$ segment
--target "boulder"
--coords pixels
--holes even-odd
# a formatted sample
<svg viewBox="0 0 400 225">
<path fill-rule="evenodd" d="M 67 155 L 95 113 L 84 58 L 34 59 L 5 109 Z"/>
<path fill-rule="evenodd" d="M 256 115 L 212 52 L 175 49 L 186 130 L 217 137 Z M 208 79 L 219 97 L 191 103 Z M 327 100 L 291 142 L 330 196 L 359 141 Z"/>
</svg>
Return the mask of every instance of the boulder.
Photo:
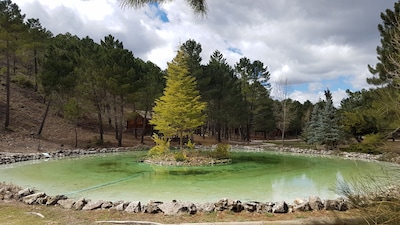
<svg viewBox="0 0 400 225">
<path fill-rule="evenodd" d="M 101 209 L 108 209 L 113 207 L 113 203 L 109 201 L 103 201 L 102 206 L 101 204 Z"/>
<path fill-rule="evenodd" d="M 173 201 L 171 202 L 161 204 L 158 206 L 161 211 L 166 215 L 170 215 L 174 216 L 179 215 L 187 215 L 194 214 L 198 211 L 197 210 L 196 206 L 192 203 L 188 202 Z"/>
<path fill-rule="evenodd" d="M 325 209 L 328 210 L 346 211 L 349 208 L 347 203 L 344 199 L 340 198 L 333 200 L 326 200 L 325 203 Z"/>
<path fill-rule="evenodd" d="M 272 212 L 275 213 L 287 213 L 289 209 L 289 208 L 286 202 L 277 202 L 273 205 L 272 210 Z"/>
<path fill-rule="evenodd" d="M 207 213 L 210 213 L 215 211 L 215 205 L 214 203 L 206 202 L 208 203 L 198 204 L 197 203 L 196 207 L 198 210 L 199 211 Z"/>
<path fill-rule="evenodd" d="M 63 195 L 57 195 L 55 196 L 49 196 L 47 200 L 46 205 L 55 205 L 57 204 L 59 200 L 63 200 L 67 199 L 67 197 Z"/>
<path fill-rule="evenodd" d="M 243 209 L 248 212 L 255 212 L 257 211 L 257 207 L 259 203 L 259 202 L 252 201 L 250 202 L 245 202 L 243 205 Z"/>
<path fill-rule="evenodd" d="M 128 202 L 121 202 L 117 204 L 114 208 L 115 210 L 120 211 L 124 211 L 129 204 Z"/>
<path fill-rule="evenodd" d="M 241 202 L 242 201 L 236 200 L 228 200 L 227 209 L 233 212 L 239 212 L 243 211 L 244 208 Z"/>
<path fill-rule="evenodd" d="M 88 201 L 84 198 L 83 198 L 79 199 L 79 200 L 75 202 L 74 206 L 76 210 L 82 210 L 82 208 L 86 205 Z"/>
<path fill-rule="evenodd" d="M 226 198 L 224 198 L 215 203 L 215 210 L 218 211 L 223 211 L 227 209 L 228 203 L 228 199 Z"/>
<path fill-rule="evenodd" d="M 24 197 L 22 199 L 23 202 L 30 205 L 35 204 L 37 199 L 40 198 L 42 198 L 46 196 L 47 195 L 43 192 L 39 192 L 39 193 L 32 194 Z"/>
<path fill-rule="evenodd" d="M 17 196 L 19 199 L 32 194 L 35 192 L 33 190 L 29 188 L 24 188 L 26 189 L 20 190 L 17 194 Z"/>
<path fill-rule="evenodd" d="M 93 210 L 101 208 L 101 207 L 103 203 L 103 201 L 92 202 L 88 201 L 90 202 L 87 202 L 87 204 L 83 206 L 82 210 Z"/>
<path fill-rule="evenodd" d="M 143 211 L 146 213 L 156 214 L 157 213 L 162 212 L 160 208 L 159 209 L 159 205 L 163 204 L 163 202 L 159 201 L 151 201 L 145 206 Z"/>
<path fill-rule="evenodd" d="M 138 213 L 141 212 L 141 204 L 138 200 L 138 202 L 131 202 L 126 206 L 125 211 L 128 212 Z M 119 207 L 124 207 L 124 205 L 123 205 Z M 122 204 L 124 204 L 123 202 Z"/>
<path fill-rule="evenodd" d="M 320 198 L 317 196 L 310 196 L 309 199 L 309 205 L 312 211 L 313 210 L 320 210 L 324 208 L 324 205 Z"/>
<path fill-rule="evenodd" d="M 311 209 L 311 208 L 308 202 L 304 202 L 300 204 L 294 204 L 292 210 L 294 211 L 292 212 L 300 211 L 304 212 L 306 211 L 310 211 Z"/>
<path fill-rule="evenodd" d="M 75 203 L 75 201 L 71 199 L 62 199 L 58 201 L 57 204 L 61 206 L 63 208 L 68 209 L 72 209 Z"/>
<path fill-rule="evenodd" d="M 44 197 L 37 198 L 36 203 L 42 205 L 46 205 L 46 204 L 48 200 L 48 196 L 44 196 Z"/>
</svg>

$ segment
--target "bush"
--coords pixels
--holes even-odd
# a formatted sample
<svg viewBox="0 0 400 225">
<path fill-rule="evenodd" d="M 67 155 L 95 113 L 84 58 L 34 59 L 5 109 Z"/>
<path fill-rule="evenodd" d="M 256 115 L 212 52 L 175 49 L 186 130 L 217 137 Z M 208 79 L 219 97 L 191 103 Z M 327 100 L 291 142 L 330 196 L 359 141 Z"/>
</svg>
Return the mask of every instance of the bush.
<svg viewBox="0 0 400 225">
<path fill-rule="evenodd" d="M 230 145 L 226 144 L 220 144 L 222 143 L 218 144 L 217 145 L 215 149 L 212 153 L 212 157 L 218 159 L 226 159 L 230 158 Z"/>
<path fill-rule="evenodd" d="M 156 144 L 154 147 L 149 150 L 148 155 L 151 156 L 156 156 L 166 154 L 169 150 L 170 145 L 170 141 L 166 139 L 163 137 L 158 136 L 157 134 L 153 134 L 152 139 Z"/>
<path fill-rule="evenodd" d="M 382 147 L 384 144 L 384 139 L 382 135 L 380 134 L 367 134 L 369 135 L 365 135 L 362 142 L 361 143 L 351 144 L 350 147 L 350 151 L 365 153 L 372 154 L 381 154 L 380 147 Z"/>
<path fill-rule="evenodd" d="M 26 88 L 33 88 L 34 86 L 34 84 L 27 77 L 23 75 L 16 75 L 13 80 L 13 82 L 14 82 L 21 87 Z"/>
<path fill-rule="evenodd" d="M 175 161 L 176 160 L 178 162 L 182 162 L 187 160 L 187 155 L 183 152 L 181 151 L 174 154 Z"/>
</svg>

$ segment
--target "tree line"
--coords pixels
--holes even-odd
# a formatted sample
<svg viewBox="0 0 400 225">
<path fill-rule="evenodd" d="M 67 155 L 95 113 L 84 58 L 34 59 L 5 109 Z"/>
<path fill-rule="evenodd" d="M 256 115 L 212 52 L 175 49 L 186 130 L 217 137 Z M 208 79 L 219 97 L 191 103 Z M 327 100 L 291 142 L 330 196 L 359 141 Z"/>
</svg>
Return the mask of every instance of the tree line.
<svg viewBox="0 0 400 225">
<path fill-rule="evenodd" d="M 205 105 L 203 112 L 204 123 L 196 129 L 197 134 L 214 138 L 219 141 L 228 140 L 250 141 L 254 137 L 271 138 L 280 137 L 283 145 L 286 137 L 300 137 L 311 145 L 333 148 L 354 139 L 358 148 L 363 143 L 366 136 L 372 139 L 379 135 L 380 141 L 395 133 L 400 127 L 398 76 L 399 27 L 398 20 L 399 3 L 395 3 L 395 12 L 388 10 L 382 14 L 383 25 L 378 26 L 382 39 L 382 45 L 377 48 L 379 62 L 375 67 L 369 66 L 371 73 L 375 75 L 367 81 L 378 86 L 374 89 L 352 92 L 348 90 L 348 98 L 342 100 L 340 107 L 334 108 L 331 91 L 325 90 L 325 99 L 314 104 L 309 101 L 302 103 L 289 98 L 287 79 L 277 85 L 280 95 L 276 99 L 271 98 L 270 72 L 263 62 L 243 57 L 233 66 L 228 64 L 227 60 L 219 50 L 215 50 L 209 57 L 205 65 L 201 57 L 202 45 L 191 38 L 178 47 L 185 63 L 185 68 L 194 80 L 198 96 Z M 97 43 L 88 36 L 81 38 L 69 33 L 54 35 L 40 24 L 39 19 L 25 19 L 17 5 L 9 0 L 2 0 L 0 4 L 0 14 L 1 78 L 6 88 L 6 106 L 4 110 L 5 119 L 4 126 L 6 130 L 10 125 L 10 81 L 38 91 L 44 98 L 46 103 L 44 115 L 37 131 L 38 136 L 45 127 L 46 115 L 51 107 L 57 109 L 60 115 L 77 125 L 84 120 L 96 121 L 99 141 L 103 142 L 104 126 L 111 127 L 115 130 L 115 137 L 121 146 L 127 118 L 138 116 L 136 111 L 140 110 L 150 115 L 156 102 L 162 97 L 166 87 L 166 77 L 170 71 L 161 69 L 154 63 L 135 57 L 133 52 L 125 48 L 123 43 L 110 34 Z M 143 128 L 141 135 L 142 142 L 145 133 Z"/>
</svg>

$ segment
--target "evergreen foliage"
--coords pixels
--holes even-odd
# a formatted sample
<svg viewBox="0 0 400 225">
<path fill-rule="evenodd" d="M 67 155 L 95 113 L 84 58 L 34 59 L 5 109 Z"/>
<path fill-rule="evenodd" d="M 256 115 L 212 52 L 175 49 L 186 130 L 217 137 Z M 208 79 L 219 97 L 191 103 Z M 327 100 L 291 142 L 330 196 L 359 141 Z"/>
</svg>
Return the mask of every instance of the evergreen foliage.
<svg viewBox="0 0 400 225">
<path fill-rule="evenodd" d="M 336 109 L 333 105 L 332 96 L 331 92 L 328 89 L 325 93 L 325 101 L 321 103 L 322 107 L 319 106 L 319 104 L 315 105 L 312 113 L 310 122 L 306 131 L 306 139 L 308 144 L 317 145 L 325 145 L 326 148 L 336 148 L 337 144 L 341 137 L 341 131 L 338 124 L 338 118 L 336 113 Z"/>
<path fill-rule="evenodd" d="M 180 139 L 181 150 L 183 145 L 182 135 L 189 133 L 194 129 L 202 125 L 205 119 L 204 111 L 206 104 L 200 100 L 199 92 L 196 88 L 196 81 L 194 77 L 189 74 L 187 62 L 187 57 L 181 49 L 171 63 L 168 63 L 168 68 L 166 80 L 166 86 L 163 95 L 155 101 L 155 105 L 153 108 L 153 117 L 150 122 L 155 125 L 155 129 L 159 131 L 167 137 L 178 135 Z"/>
</svg>

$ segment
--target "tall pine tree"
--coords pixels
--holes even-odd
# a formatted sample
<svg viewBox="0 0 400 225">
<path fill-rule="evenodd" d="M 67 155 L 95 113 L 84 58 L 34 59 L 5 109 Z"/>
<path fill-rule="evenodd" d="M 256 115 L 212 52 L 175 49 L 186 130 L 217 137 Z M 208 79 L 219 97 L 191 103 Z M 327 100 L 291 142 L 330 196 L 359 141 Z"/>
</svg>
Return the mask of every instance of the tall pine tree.
<svg viewBox="0 0 400 225">
<path fill-rule="evenodd" d="M 159 131 L 168 137 L 170 137 L 177 134 L 180 139 L 180 147 L 182 150 L 183 144 L 182 139 L 183 135 L 202 125 L 205 119 L 204 111 L 206 104 L 200 100 L 199 92 L 196 88 L 196 79 L 188 73 L 187 56 L 181 49 L 175 58 L 168 65 L 166 81 L 166 88 L 164 89 L 163 96 L 156 100 L 153 109 L 153 116 L 150 122 L 155 125 L 155 129 Z"/>
</svg>

